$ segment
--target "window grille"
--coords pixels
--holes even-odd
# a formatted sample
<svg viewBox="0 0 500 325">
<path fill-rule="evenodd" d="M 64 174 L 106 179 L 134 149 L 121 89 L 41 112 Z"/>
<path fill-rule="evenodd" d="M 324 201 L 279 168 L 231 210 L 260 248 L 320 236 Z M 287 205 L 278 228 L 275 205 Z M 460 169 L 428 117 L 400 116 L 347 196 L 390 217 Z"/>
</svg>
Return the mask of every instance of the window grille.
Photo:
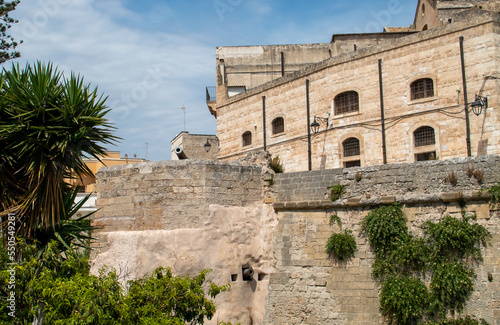
<svg viewBox="0 0 500 325">
<path fill-rule="evenodd" d="M 422 78 L 424 79 L 419 79 L 411 83 L 410 87 L 411 89 L 411 100 L 416 100 L 424 98 L 433 97 L 434 95 L 434 91 L 433 80 L 429 78 Z"/>
<path fill-rule="evenodd" d="M 273 135 L 277 134 L 285 132 L 284 131 L 284 120 L 282 117 L 278 117 L 272 121 L 272 129 Z"/>
<path fill-rule="evenodd" d="M 243 142 L 243 146 L 248 146 L 252 144 L 252 133 L 250 131 L 246 131 L 248 132 L 243 133 L 242 138 Z"/>
<path fill-rule="evenodd" d="M 335 97 L 334 101 L 335 111 L 335 115 L 337 115 L 359 111 L 359 97 L 357 92 L 353 91 L 349 91 L 340 94 Z"/>
<path fill-rule="evenodd" d="M 428 126 L 423 126 L 414 131 L 414 146 L 417 147 L 425 146 L 430 145 L 434 145 L 435 143 L 435 133 L 433 128 Z"/>
<path fill-rule="evenodd" d="M 343 142 L 343 147 L 344 157 L 360 156 L 360 144 L 358 139 L 356 138 L 349 138 Z"/>
</svg>

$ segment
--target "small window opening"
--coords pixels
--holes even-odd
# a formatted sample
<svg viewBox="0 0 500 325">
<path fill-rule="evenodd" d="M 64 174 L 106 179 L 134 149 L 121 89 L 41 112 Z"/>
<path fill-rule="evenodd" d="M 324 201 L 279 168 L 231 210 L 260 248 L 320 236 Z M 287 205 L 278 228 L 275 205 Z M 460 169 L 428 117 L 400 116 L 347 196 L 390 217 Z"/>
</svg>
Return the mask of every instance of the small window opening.
<svg viewBox="0 0 500 325">
<path fill-rule="evenodd" d="M 349 91 L 340 94 L 335 97 L 334 100 L 335 111 L 335 115 L 337 115 L 354 112 L 359 112 L 359 94 L 355 91 Z"/>
<path fill-rule="evenodd" d="M 254 272 L 252 268 L 253 267 L 242 267 L 243 282 L 244 281 L 251 281 L 253 280 L 253 276 Z"/>
<path fill-rule="evenodd" d="M 261 281 L 265 279 L 266 275 L 265 273 L 259 273 L 258 276 L 258 281 Z"/>
<path fill-rule="evenodd" d="M 231 274 L 231 282 L 236 282 L 237 281 L 238 275 L 236 274 Z"/>
<path fill-rule="evenodd" d="M 423 78 L 415 81 L 411 83 L 410 87 L 411 93 L 411 100 L 416 100 L 431 97 L 435 96 L 434 95 L 434 89 L 433 80 L 429 78 Z"/>
<path fill-rule="evenodd" d="M 415 160 L 418 161 L 423 161 L 436 160 L 436 152 L 434 151 L 430 152 L 415 154 Z"/>
<path fill-rule="evenodd" d="M 272 131 L 273 135 L 274 135 L 285 132 L 284 131 L 284 120 L 282 117 L 278 117 L 272 121 Z"/>
<path fill-rule="evenodd" d="M 243 142 L 243 146 L 250 146 L 252 143 L 252 133 L 250 131 L 246 131 L 248 132 L 243 133 L 242 138 Z"/>
<path fill-rule="evenodd" d="M 435 143 L 435 133 L 433 128 L 429 126 L 423 126 L 414 131 L 414 146 L 417 147 L 425 146 L 430 145 L 434 145 Z"/>
<path fill-rule="evenodd" d="M 361 161 L 359 160 L 353 160 L 355 161 L 350 161 L 344 162 L 344 168 L 359 167 L 361 166 Z"/>
<path fill-rule="evenodd" d="M 358 139 L 353 137 L 346 139 L 343 143 L 343 149 L 344 157 L 360 156 L 360 144 Z"/>
</svg>

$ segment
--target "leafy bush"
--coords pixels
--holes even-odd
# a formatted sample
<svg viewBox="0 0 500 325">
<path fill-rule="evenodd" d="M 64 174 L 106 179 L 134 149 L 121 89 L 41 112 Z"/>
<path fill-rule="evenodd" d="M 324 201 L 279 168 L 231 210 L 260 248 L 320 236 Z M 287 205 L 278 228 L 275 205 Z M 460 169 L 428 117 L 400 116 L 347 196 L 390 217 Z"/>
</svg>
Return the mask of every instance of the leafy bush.
<svg viewBox="0 0 500 325">
<path fill-rule="evenodd" d="M 429 249 L 425 244 L 424 240 L 409 236 L 406 242 L 400 241 L 398 245 L 392 250 L 388 252 L 386 257 L 379 257 L 374 259 L 372 273 L 374 277 L 382 279 L 385 277 L 396 274 L 408 276 L 422 274 L 427 270 L 427 265 L 429 254 Z"/>
<path fill-rule="evenodd" d="M 382 289 L 380 295 L 380 303 L 381 311 L 390 324 L 403 324 L 414 323 L 424 316 L 438 322 L 429 324 L 458 324 L 471 325 L 480 323 L 468 317 L 456 322 L 445 320 L 448 313 L 461 313 L 467 300 L 473 291 L 474 270 L 468 267 L 465 261 L 471 259 L 482 260 L 481 245 L 486 246 L 491 236 L 485 227 L 469 222 L 476 217 L 468 217 L 464 211 L 460 220 L 446 215 L 438 223 L 428 221 L 423 225 L 425 238 L 419 239 L 412 236 L 408 231 L 404 214 L 399 205 L 392 205 L 378 208 L 370 212 L 362 221 L 362 230 L 367 234 L 370 245 L 375 253 L 372 274 L 382 282 Z M 426 279 L 427 275 L 431 277 L 429 292 L 421 279 Z"/>
<path fill-rule="evenodd" d="M 399 245 L 407 241 L 408 237 L 408 229 L 406 223 L 406 217 L 398 204 L 380 207 L 370 212 L 361 222 L 362 230 L 368 235 L 368 239 L 371 247 L 378 256 L 384 256 Z"/>
<path fill-rule="evenodd" d="M 337 184 L 338 185 L 334 185 L 329 188 L 330 192 L 330 197 L 332 201 L 333 202 L 337 201 L 340 197 L 345 191 L 345 185 Z"/>
<path fill-rule="evenodd" d="M 277 157 L 272 158 L 269 165 L 270 165 L 270 168 L 276 173 L 283 173 L 284 169 L 283 168 L 282 162 L 281 164 L 279 156 L 275 156 Z"/>
<path fill-rule="evenodd" d="M 332 234 L 328 241 L 326 245 L 326 251 L 331 259 L 334 257 L 342 261 L 353 257 L 357 249 L 356 242 L 351 230 L 345 230 L 344 233 L 336 233 Z"/>
<path fill-rule="evenodd" d="M 480 245 L 485 246 L 491 235 L 483 226 L 476 224 L 471 224 L 470 221 L 475 219 L 475 217 L 467 217 L 464 212 L 461 220 L 448 215 L 443 217 L 439 223 L 434 223 L 430 221 L 426 222 L 424 226 L 429 242 L 429 246 L 433 248 L 433 256 L 435 256 L 438 262 L 444 260 L 454 261 L 469 257 L 477 259 L 481 259 L 481 254 Z"/>
<path fill-rule="evenodd" d="M 441 263 L 437 263 L 434 269 L 430 285 L 430 289 L 433 297 L 433 302 L 430 310 L 437 315 L 443 317 L 446 315 L 447 310 L 450 310 L 452 314 L 463 311 L 463 307 L 473 290 L 473 279 L 476 276 L 474 271 L 470 269 L 467 269 L 463 262 L 458 262 L 452 263 L 446 262 Z"/>
<path fill-rule="evenodd" d="M 488 323 L 483 319 L 478 320 L 474 319 L 469 316 L 468 316 L 464 318 L 454 319 L 446 319 L 446 320 L 431 322 L 427 322 L 423 324 L 425 325 L 488 325 Z"/>
<path fill-rule="evenodd" d="M 128 293 L 121 285 L 114 269 L 101 269 L 98 276 L 89 275 L 89 266 L 87 257 L 73 250 L 67 250 L 62 255 L 57 242 L 52 241 L 38 257 L 38 246 L 20 241 L 17 247 L 21 254 L 19 263 L 14 266 L 15 272 L 16 318 L 9 317 L 8 300 L 2 299 L 0 303 L 0 323 L 6 324 L 31 324 L 39 315 L 39 310 L 43 308 L 44 324 L 155 324 L 183 325 L 187 323 L 203 324 L 205 317 L 209 319 L 214 315 L 216 307 L 211 298 L 229 289 L 229 285 L 220 286 L 210 283 L 206 292 L 204 288 L 208 269 L 195 276 L 173 276 L 169 268 L 159 268 L 143 278 L 128 282 Z M 6 252 L 1 250 L 0 296 L 8 297 L 10 274 Z"/>
<path fill-rule="evenodd" d="M 422 317 L 426 310 L 426 306 L 429 299 L 429 294 L 426 286 L 420 279 L 409 276 L 394 275 L 388 278 L 382 285 L 380 296 L 380 309 L 387 318 L 389 324 L 406 324 L 410 321 L 414 321 Z"/>
</svg>

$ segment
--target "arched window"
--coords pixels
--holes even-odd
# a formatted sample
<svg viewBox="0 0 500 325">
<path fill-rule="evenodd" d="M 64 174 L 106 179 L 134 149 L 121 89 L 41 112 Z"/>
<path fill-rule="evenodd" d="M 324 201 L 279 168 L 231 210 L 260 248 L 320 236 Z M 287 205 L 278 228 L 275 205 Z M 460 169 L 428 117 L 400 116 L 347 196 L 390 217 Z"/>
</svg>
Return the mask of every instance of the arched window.
<svg viewBox="0 0 500 325">
<path fill-rule="evenodd" d="M 425 146 L 430 145 L 434 145 L 435 143 L 435 133 L 433 128 L 429 126 L 423 126 L 414 131 L 414 146 L 417 147 Z"/>
<path fill-rule="evenodd" d="M 437 159 L 436 149 L 433 147 L 436 143 L 435 132 L 433 128 L 429 126 L 422 126 L 417 129 L 413 132 L 414 140 L 414 147 L 417 148 L 422 147 L 422 149 L 416 150 L 415 155 L 415 161 L 420 161 L 433 160 Z M 433 146 L 430 148 L 426 147 L 428 146 Z"/>
<path fill-rule="evenodd" d="M 352 137 L 343 141 L 342 145 L 343 147 L 343 154 L 344 158 L 354 157 L 354 159 L 352 158 L 344 161 L 344 166 L 345 168 L 361 166 L 361 162 L 359 158 L 360 154 L 360 143 L 358 139 L 353 137 Z"/>
<path fill-rule="evenodd" d="M 428 30 L 428 26 L 429 25 L 425 24 L 422 29 L 422 31 L 424 31 Z"/>
<path fill-rule="evenodd" d="M 281 117 L 276 117 L 272 122 L 272 131 L 273 135 L 274 135 L 285 132 L 284 131 L 284 119 Z"/>
<path fill-rule="evenodd" d="M 359 112 L 359 97 L 357 91 L 348 91 L 337 95 L 334 99 L 335 115 L 337 115 L 354 112 Z"/>
<path fill-rule="evenodd" d="M 360 144 L 358 139 L 353 137 L 346 139 L 343 143 L 343 147 L 344 157 L 360 156 Z"/>
<path fill-rule="evenodd" d="M 248 132 L 243 133 L 242 137 L 243 145 L 244 147 L 252 144 L 252 133 L 250 131 L 246 131 Z"/>
<path fill-rule="evenodd" d="M 424 98 L 433 97 L 434 95 L 434 89 L 433 80 L 429 78 L 423 78 L 415 81 L 411 83 L 410 87 L 411 91 L 411 100 L 416 100 Z"/>
</svg>

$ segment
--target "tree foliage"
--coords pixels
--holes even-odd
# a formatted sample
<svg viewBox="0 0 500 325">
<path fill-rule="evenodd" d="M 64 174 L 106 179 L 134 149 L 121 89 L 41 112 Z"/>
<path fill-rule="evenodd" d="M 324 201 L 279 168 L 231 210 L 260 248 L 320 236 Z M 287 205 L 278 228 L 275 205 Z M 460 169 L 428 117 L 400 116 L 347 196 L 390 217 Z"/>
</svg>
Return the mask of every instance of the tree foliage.
<svg viewBox="0 0 500 325">
<path fill-rule="evenodd" d="M 0 213 L 16 212 L 18 220 L 18 236 L 34 239 L 36 231 L 44 231 L 55 228 L 64 219 L 65 207 L 64 194 L 71 190 L 64 180 L 71 177 L 73 172 L 79 176 L 93 174 L 82 159 L 86 156 L 98 159 L 105 151 L 103 145 L 112 144 L 118 139 L 111 133 L 114 128 L 105 117 L 109 110 L 105 104 L 105 98 L 89 85 L 84 84 L 82 77 L 72 74 L 67 78 L 50 64 L 38 63 L 34 66 L 27 65 L 24 69 L 15 64 L 10 71 L 3 70 L 0 81 L 0 145 L 3 149 L 0 153 L 0 180 L 1 184 Z"/>
<path fill-rule="evenodd" d="M 9 30 L 13 24 L 18 22 L 17 20 L 10 17 L 9 15 L 11 11 L 15 10 L 16 6 L 19 4 L 20 0 L 8 1 L 0 0 L 0 65 L 8 60 L 20 57 L 20 53 L 15 50 L 18 44 L 11 35 L 8 34 Z"/>
<path fill-rule="evenodd" d="M 211 319 L 217 308 L 211 299 L 220 293 L 229 290 L 229 285 L 220 286 L 209 282 L 207 290 L 206 276 L 210 270 L 204 270 L 196 276 L 173 276 L 170 269 L 160 267 L 151 274 L 139 279 L 127 282 L 128 291 L 120 284 L 117 273 L 112 269 L 101 269 L 98 276 L 89 275 L 89 264 L 86 256 L 74 250 L 66 250 L 62 255 L 57 242 L 52 241 L 38 258 L 36 253 L 38 249 L 35 245 L 20 241 L 17 247 L 22 253 L 20 262 L 15 266 L 16 319 L 10 317 L 7 299 L 1 299 L 0 314 L 0 323 L 7 324 L 31 324 L 34 318 L 39 316 L 39 308 L 43 306 L 43 322 L 49 324 L 153 324 L 183 325 L 187 323 L 203 325 L 205 318 Z M 10 290 L 8 286 L 10 276 L 7 255 L 2 250 L 0 261 L 0 296 L 7 297 Z"/>
</svg>

